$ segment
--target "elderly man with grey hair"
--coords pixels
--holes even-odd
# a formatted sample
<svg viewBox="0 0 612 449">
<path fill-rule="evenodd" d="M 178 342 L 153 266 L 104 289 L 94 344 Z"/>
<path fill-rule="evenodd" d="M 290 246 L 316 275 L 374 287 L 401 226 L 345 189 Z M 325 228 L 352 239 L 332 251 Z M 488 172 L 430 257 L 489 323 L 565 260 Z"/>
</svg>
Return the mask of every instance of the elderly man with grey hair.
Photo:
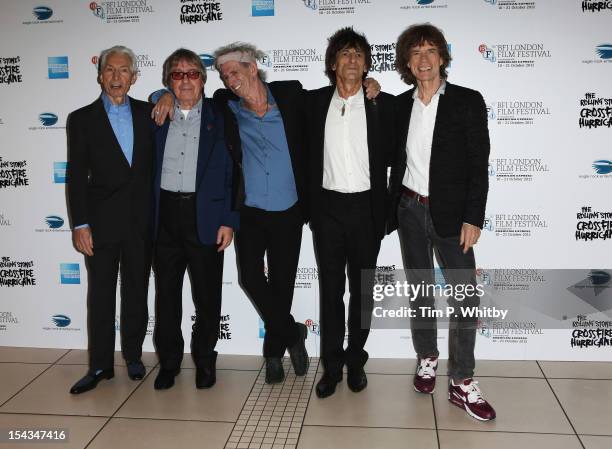
<svg viewBox="0 0 612 449">
<path fill-rule="evenodd" d="M 150 119 L 150 104 L 129 98 L 126 94 L 137 79 L 136 57 L 131 50 L 123 46 L 115 46 L 101 52 L 99 59 L 98 80 L 103 92 L 94 102 L 71 113 L 68 120 L 68 206 L 72 222 L 73 243 L 76 249 L 85 255 L 88 272 L 88 302 L 89 372 L 70 389 L 71 394 L 79 394 L 95 388 L 100 380 L 113 378 L 114 372 L 116 286 L 119 268 L 121 273 L 121 344 L 130 379 L 141 380 L 146 372 L 141 360 L 142 347 L 148 324 L 147 293 L 151 262 L 150 222 L 151 194 L 151 177 L 153 165 L 153 123 Z"/>
</svg>

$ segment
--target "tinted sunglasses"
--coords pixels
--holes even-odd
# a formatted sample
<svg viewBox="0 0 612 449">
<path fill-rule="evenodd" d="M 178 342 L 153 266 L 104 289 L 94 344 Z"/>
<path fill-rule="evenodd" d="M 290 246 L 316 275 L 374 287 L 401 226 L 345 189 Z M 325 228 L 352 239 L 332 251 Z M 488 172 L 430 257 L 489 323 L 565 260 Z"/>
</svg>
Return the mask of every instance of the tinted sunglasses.
<svg viewBox="0 0 612 449">
<path fill-rule="evenodd" d="M 183 80 L 187 75 L 187 78 L 191 80 L 195 80 L 200 78 L 202 74 L 198 71 L 194 71 L 184 72 L 175 71 L 170 74 L 172 80 L 178 81 Z"/>
</svg>

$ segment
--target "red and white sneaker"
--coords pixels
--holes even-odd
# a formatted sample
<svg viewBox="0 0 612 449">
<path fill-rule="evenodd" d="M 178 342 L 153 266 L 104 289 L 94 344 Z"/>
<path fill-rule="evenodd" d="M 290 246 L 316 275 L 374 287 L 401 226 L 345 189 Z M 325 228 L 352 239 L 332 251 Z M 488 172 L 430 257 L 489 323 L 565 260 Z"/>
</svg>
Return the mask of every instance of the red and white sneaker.
<svg viewBox="0 0 612 449">
<path fill-rule="evenodd" d="M 437 357 L 430 357 L 428 358 L 418 359 L 416 373 L 414 377 L 414 389 L 418 392 L 428 394 L 432 394 L 435 388 L 435 379 L 438 362 Z"/>
<path fill-rule="evenodd" d="M 465 380 L 456 386 L 451 378 L 449 385 L 449 401 L 461 408 L 465 409 L 468 414 L 474 418 L 483 421 L 493 420 L 496 416 L 496 413 L 492 406 L 483 398 L 482 393 L 478 386 L 478 382 L 474 381 L 470 378 Z"/>
</svg>

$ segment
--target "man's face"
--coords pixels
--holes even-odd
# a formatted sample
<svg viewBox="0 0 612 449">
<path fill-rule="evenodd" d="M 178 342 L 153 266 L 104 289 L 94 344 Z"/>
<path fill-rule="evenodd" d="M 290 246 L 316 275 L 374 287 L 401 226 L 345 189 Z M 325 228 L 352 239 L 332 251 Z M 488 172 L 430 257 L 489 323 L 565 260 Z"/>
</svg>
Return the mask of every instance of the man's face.
<svg viewBox="0 0 612 449">
<path fill-rule="evenodd" d="M 116 105 L 120 103 L 136 80 L 137 74 L 132 72 L 130 60 L 127 55 L 120 53 L 113 53 L 108 56 L 99 76 L 99 81 L 105 93 L 110 97 L 113 102 L 117 101 Z"/>
<path fill-rule="evenodd" d="M 182 74 L 181 79 L 177 80 L 171 77 L 171 89 L 174 93 L 179 104 L 191 108 L 199 101 L 202 96 L 204 86 L 204 82 L 199 67 L 185 60 L 180 60 L 176 66 L 170 72 L 177 72 Z"/>
<path fill-rule="evenodd" d="M 365 72 L 367 71 L 366 67 L 365 54 L 361 49 L 355 48 L 344 48 L 337 52 L 335 62 L 332 68 L 335 72 L 337 81 L 339 79 L 345 81 L 361 81 Z"/>
<path fill-rule="evenodd" d="M 435 46 L 428 42 L 423 42 L 423 43 L 410 49 L 409 52 L 408 67 L 418 82 L 436 81 L 440 81 L 440 68 L 443 63 L 443 61 L 436 46 Z"/>
<path fill-rule="evenodd" d="M 237 61 L 227 61 L 221 65 L 220 70 L 221 79 L 227 87 L 236 95 L 243 98 L 250 92 L 257 81 L 257 67 L 255 63 L 244 64 Z"/>
</svg>

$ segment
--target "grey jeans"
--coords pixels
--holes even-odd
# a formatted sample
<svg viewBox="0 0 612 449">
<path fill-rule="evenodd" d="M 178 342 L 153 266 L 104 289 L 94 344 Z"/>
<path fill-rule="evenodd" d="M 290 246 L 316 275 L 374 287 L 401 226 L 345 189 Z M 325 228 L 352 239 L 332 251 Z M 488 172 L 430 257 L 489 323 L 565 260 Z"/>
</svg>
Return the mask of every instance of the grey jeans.
<svg viewBox="0 0 612 449">
<path fill-rule="evenodd" d="M 407 280 L 412 283 L 434 284 L 433 256 L 434 251 L 446 281 L 449 285 L 466 284 L 475 285 L 475 259 L 472 247 L 464 254 L 459 242 L 459 236 L 441 237 L 435 231 L 428 206 L 424 205 L 409 197 L 402 195 L 398 209 L 399 232 Z M 474 353 L 477 325 L 477 319 L 459 315 L 449 318 L 449 351 L 448 374 L 455 381 L 472 377 L 475 365 Z M 411 329 L 414 348 L 419 358 L 438 357 L 437 338 L 437 318 L 428 316 L 418 316 L 411 319 Z M 454 298 L 449 298 L 449 306 L 478 306 L 478 296 L 458 301 Z M 427 307 L 434 308 L 434 297 L 420 296 L 412 304 L 412 308 Z"/>
</svg>

